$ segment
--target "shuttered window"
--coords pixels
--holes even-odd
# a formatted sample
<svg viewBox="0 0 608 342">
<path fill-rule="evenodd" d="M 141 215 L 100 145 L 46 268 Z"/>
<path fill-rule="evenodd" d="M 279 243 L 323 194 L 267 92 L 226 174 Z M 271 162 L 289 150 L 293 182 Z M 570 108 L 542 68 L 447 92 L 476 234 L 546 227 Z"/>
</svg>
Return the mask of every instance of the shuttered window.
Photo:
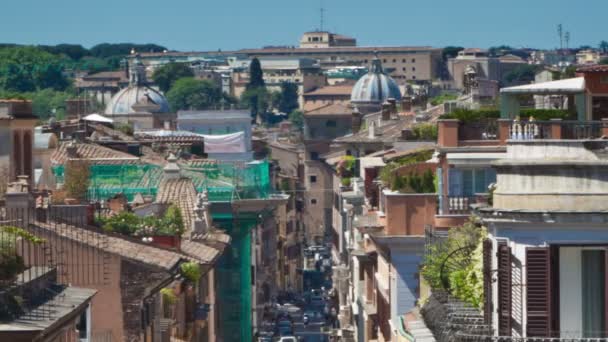
<svg viewBox="0 0 608 342">
<path fill-rule="evenodd" d="M 498 247 L 497 259 L 498 257 L 498 328 L 500 336 L 511 336 L 511 328 L 512 288 L 511 255 L 511 249 L 505 244 L 500 244 Z"/>
<path fill-rule="evenodd" d="M 491 168 L 479 169 L 465 169 L 453 168 L 448 170 L 449 196 L 456 197 L 464 196 L 465 197 L 471 197 L 478 193 L 488 193 L 488 185 L 496 182 L 496 174 L 495 170 Z"/>
<path fill-rule="evenodd" d="M 526 329 L 528 337 L 548 337 L 551 333 L 551 298 L 552 294 L 551 289 L 551 277 L 550 248 L 533 248 L 531 247 L 526 249 L 526 282 L 527 286 L 526 297 L 527 321 Z"/>
<path fill-rule="evenodd" d="M 493 303 L 492 300 L 492 246 L 492 241 L 489 239 L 485 239 L 483 243 L 483 273 L 484 277 L 483 281 L 484 289 L 484 320 L 486 325 L 491 326 L 492 322 Z"/>
</svg>

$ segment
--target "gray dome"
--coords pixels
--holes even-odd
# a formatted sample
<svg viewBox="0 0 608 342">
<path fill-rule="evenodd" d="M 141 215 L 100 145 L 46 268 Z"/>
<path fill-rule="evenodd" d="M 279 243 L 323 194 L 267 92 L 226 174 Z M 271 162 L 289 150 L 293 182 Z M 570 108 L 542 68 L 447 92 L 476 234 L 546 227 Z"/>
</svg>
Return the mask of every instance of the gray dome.
<svg viewBox="0 0 608 342">
<path fill-rule="evenodd" d="M 150 87 L 141 85 L 130 85 L 130 86 L 121 90 L 114 95 L 106 107 L 105 114 L 110 116 L 112 115 L 127 114 L 137 112 L 137 110 L 132 108 L 135 104 L 154 104 L 154 113 L 169 113 L 169 105 L 166 99 L 162 93 Z"/>
<path fill-rule="evenodd" d="M 372 66 L 369 72 L 360 78 L 354 86 L 351 95 L 351 103 L 356 104 L 380 104 L 389 98 L 393 98 L 397 100 L 401 100 L 401 93 L 398 85 L 395 80 L 383 72 L 380 60 L 376 57 L 372 62 Z"/>
<path fill-rule="evenodd" d="M 133 66 L 129 65 L 129 86 L 121 90 L 112 97 L 105 110 L 106 115 L 113 115 L 128 114 L 142 111 L 154 113 L 169 113 L 169 105 L 166 99 L 162 93 L 148 86 L 147 84 L 145 67 L 137 54 L 132 62 Z"/>
</svg>

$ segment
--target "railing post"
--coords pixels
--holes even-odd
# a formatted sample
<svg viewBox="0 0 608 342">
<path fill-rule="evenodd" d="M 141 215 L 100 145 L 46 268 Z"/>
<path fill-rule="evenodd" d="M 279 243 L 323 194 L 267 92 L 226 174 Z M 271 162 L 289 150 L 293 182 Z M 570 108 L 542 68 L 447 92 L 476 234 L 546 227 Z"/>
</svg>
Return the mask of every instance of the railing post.
<svg viewBox="0 0 608 342">
<path fill-rule="evenodd" d="M 608 137 L 608 118 L 605 118 L 601 120 L 601 135 L 604 137 Z"/>
<path fill-rule="evenodd" d="M 459 120 L 455 119 L 443 119 L 438 121 L 438 145 L 442 147 L 458 147 L 458 139 L 459 131 L 458 133 L 459 125 Z"/>
<path fill-rule="evenodd" d="M 551 139 L 558 139 L 556 140 L 562 139 L 562 119 L 556 118 L 550 120 L 550 124 L 551 130 L 550 128 L 551 134 Z"/>
<path fill-rule="evenodd" d="M 506 144 L 506 140 L 510 139 L 510 130 L 512 122 L 512 120 L 510 119 L 498 119 L 498 137 L 500 145 L 504 145 Z"/>
</svg>

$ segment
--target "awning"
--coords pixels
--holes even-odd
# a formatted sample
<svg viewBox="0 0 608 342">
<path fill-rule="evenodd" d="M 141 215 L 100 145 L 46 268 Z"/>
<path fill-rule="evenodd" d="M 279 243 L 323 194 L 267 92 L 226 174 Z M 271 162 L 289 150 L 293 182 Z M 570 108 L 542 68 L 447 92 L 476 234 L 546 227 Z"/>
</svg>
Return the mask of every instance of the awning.
<svg viewBox="0 0 608 342">
<path fill-rule="evenodd" d="M 585 92 L 585 81 L 584 77 L 575 77 L 577 78 L 572 78 L 554 81 L 535 83 L 527 85 L 518 86 L 502 88 L 500 91 L 501 94 L 531 94 L 542 95 L 575 94 Z"/>
<path fill-rule="evenodd" d="M 91 114 L 86 116 L 81 120 L 88 121 L 97 122 L 108 123 L 112 123 L 115 121 L 114 120 L 107 117 L 103 116 L 99 114 Z"/>
<path fill-rule="evenodd" d="M 494 161 L 506 158 L 507 153 L 502 153 L 447 153 L 446 158 L 449 164 L 459 166 L 488 166 Z"/>
</svg>

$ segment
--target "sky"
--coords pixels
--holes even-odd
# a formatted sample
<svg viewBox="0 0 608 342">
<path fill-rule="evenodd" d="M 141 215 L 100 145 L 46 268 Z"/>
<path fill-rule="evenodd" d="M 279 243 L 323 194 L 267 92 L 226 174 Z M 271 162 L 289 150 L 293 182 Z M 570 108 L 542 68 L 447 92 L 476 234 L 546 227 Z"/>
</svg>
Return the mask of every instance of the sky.
<svg viewBox="0 0 608 342">
<path fill-rule="evenodd" d="M 580 5 L 575 1 L 568 0 L 314 0 L 237 0 L 225 1 L 191 0 L 5 0 L 0 13 L 0 43 L 41 44 L 75 43 L 88 47 L 105 42 L 157 43 L 172 50 L 189 51 L 248 48 L 255 48 L 271 45 L 297 45 L 302 32 L 320 28 L 320 8 L 323 1 L 325 29 L 357 38 L 359 46 L 415 46 L 428 45 L 436 47 L 451 45 L 485 48 L 504 44 L 516 47 L 559 48 L 557 26 L 560 22 L 570 34 L 570 48 L 585 45 L 597 46 L 601 40 L 608 40 L 608 0 L 589 0 Z"/>
</svg>

